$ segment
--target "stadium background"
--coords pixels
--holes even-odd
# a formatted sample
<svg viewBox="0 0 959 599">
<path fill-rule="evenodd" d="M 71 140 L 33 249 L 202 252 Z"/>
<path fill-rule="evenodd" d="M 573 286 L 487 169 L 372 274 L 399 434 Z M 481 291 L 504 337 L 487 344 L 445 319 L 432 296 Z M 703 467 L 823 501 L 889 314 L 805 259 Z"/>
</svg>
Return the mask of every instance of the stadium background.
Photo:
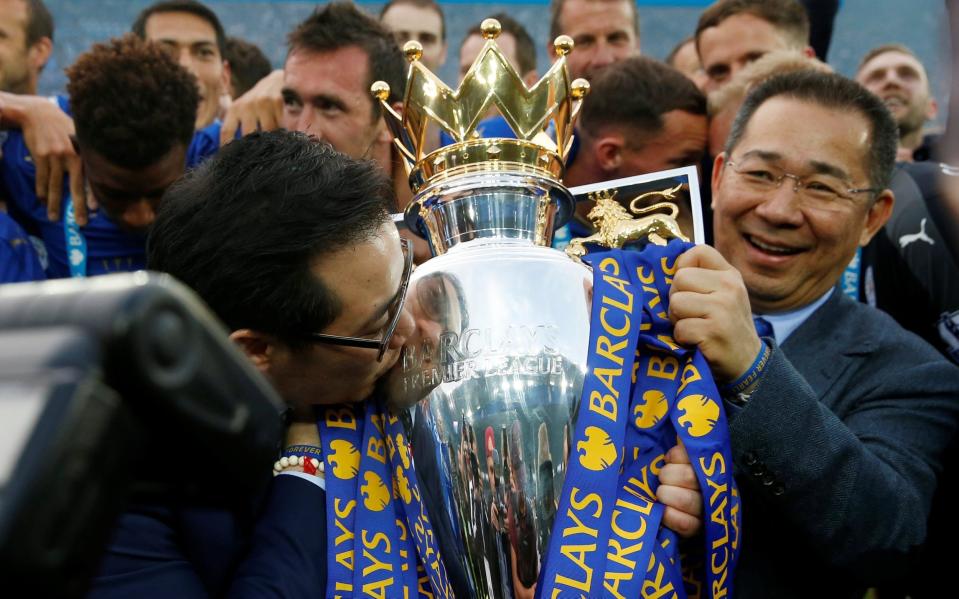
<svg viewBox="0 0 959 599">
<path fill-rule="evenodd" d="M 943 0 L 843 0 L 835 26 L 828 62 L 839 72 L 846 75 L 853 74 L 862 55 L 871 47 L 888 42 L 904 43 L 916 52 L 928 69 L 934 92 L 942 109 L 946 106 L 948 79 L 946 15 Z M 45 0 L 56 21 L 54 56 L 41 77 L 40 90 L 43 94 L 61 93 L 65 87 L 63 69 L 94 42 L 125 33 L 139 11 L 154 0 Z M 276 67 L 282 66 L 285 55 L 285 35 L 295 24 L 302 19 L 319 3 L 294 0 L 250 1 L 246 0 L 211 0 L 206 2 L 220 17 L 228 34 L 242 37 L 259 45 Z M 505 10 L 525 25 L 536 42 L 539 71 L 544 72 L 548 63 L 546 48 L 549 25 L 548 1 L 527 2 L 475 2 L 441 1 L 447 19 L 449 55 L 440 75 L 449 83 L 455 83 L 459 44 L 467 27 L 494 13 Z M 698 15 L 709 0 L 677 0 L 671 1 L 639 0 L 642 53 L 657 58 L 664 58 L 677 42 L 694 31 Z M 377 15 L 383 2 L 357 2 L 367 10 Z M 939 125 L 944 121 L 944 110 L 940 110 Z"/>
</svg>

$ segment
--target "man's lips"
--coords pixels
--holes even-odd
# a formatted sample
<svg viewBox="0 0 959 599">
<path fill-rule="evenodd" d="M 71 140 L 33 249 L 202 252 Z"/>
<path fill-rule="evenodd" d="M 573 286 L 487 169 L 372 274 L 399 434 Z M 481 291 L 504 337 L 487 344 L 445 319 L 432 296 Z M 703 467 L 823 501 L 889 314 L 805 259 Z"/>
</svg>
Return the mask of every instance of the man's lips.
<svg viewBox="0 0 959 599">
<path fill-rule="evenodd" d="M 897 93 L 885 93 L 880 96 L 886 106 L 891 109 L 904 107 L 908 105 L 908 99 L 901 94 Z"/>
<path fill-rule="evenodd" d="M 766 254 L 777 256 L 790 256 L 798 254 L 804 251 L 804 248 L 784 244 L 770 240 L 761 238 L 748 234 L 744 234 L 745 240 L 753 247 Z"/>
<path fill-rule="evenodd" d="M 906 104 L 902 99 L 898 98 L 887 98 L 884 102 L 887 107 L 892 108 L 902 107 L 906 105 Z"/>
</svg>

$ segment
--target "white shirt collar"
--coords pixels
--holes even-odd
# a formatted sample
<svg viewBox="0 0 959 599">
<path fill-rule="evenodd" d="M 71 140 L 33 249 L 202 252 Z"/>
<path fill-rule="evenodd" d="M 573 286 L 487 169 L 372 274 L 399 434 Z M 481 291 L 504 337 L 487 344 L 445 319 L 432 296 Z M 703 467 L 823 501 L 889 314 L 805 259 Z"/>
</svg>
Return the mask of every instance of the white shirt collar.
<svg viewBox="0 0 959 599">
<path fill-rule="evenodd" d="M 776 341 L 780 345 L 821 306 L 830 298 L 835 289 L 833 286 L 823 295 L 815 301 L 800 308 L 791 311 L 772 314 L 755 314 L 754 316 L 761 317 L 770 323 L 773 329 Z"/>
</svg>

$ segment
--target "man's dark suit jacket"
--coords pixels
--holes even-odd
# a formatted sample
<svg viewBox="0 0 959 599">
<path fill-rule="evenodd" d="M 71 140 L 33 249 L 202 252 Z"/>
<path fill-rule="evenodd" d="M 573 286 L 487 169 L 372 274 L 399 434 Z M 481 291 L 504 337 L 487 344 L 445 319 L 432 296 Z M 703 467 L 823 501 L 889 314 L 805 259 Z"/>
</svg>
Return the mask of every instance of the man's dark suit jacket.
<svg viewBox="0 0 959 599">
<path fill-rule="evenodd" d="M 282 475 L 274 478 L 265 498 L 261 502 L 251 498 L 239 498 L 237 510 L 217 510 L 170 506 L 134 507 L 121 517 L 90 594 L 90 598 L 143 599 L 187 599 L 211 597 L 266 598 L 321 598 L 325 597 L 327 540 L 325 516 L 325 493 L 317 485 L 294 476 Z"/>
<path fill-rule="evenodd" d="M 914 335 L 903 330 L 885 314 L 851 300 L 838 291 L 779 347 L 775 346 L 759 387 L 742 409 L 727 403 L 735 469 L 742 499 L 742 552 L 736 576 L 735 596 L 765 598 L 862 597 L 864 589 L 906 572 L 925 536 L 927 517 L 944 449 L 955 432 L 959 408 L 959 369 Z"/>
</svg>

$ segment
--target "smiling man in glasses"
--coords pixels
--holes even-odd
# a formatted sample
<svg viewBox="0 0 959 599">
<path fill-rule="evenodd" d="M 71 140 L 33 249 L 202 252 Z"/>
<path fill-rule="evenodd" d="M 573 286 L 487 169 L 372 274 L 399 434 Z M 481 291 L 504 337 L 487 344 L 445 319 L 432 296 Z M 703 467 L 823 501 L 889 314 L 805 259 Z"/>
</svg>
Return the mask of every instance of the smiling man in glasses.
<svg viewBox="0 0 959 599">
<path fill-rule="evenodd" d="M 677 342 L 699 346 L 723 392 L 729 418 L 734 464 L 746 520 L 736 578 L 736 597 L 862 597 L 865 588 L 906 574 L 924 538 L 929 505 L 959 413 L 959 371 L 922 340 L 900 328 L 891 318 L 845 296 L 836 285 L 859 246 L 865 245 L 888 218 L 894 199 L 887 187 L 896 156 L 896 125 L 881 101 L 854 82 L 837 75 L 807 71 L 773 77 L 752 91 L 737 115 L 723 153 L 716 158 L 712 184 L 716 249 L 699 246 L 679 257 L 669 305 Z"/>
</svg>

